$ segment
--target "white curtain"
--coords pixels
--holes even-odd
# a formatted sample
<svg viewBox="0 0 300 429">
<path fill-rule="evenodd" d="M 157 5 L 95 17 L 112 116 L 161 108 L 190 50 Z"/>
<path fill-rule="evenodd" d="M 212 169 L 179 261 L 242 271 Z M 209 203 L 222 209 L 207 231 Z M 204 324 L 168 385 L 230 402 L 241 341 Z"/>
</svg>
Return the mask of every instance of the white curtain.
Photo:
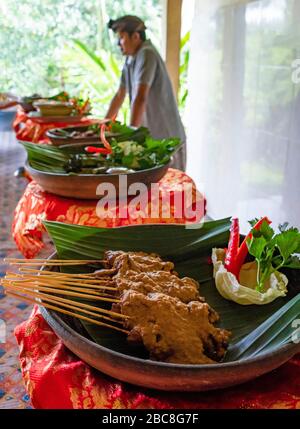
<svg viewBox="0 0 300 429">
<path fill-rule="evenodd" d="M 276 224 L 287 221 L 300 228 L 300 200 L 299 196 L 300 174 L 300 84 L 292 80 L 294 59 L 300 58 L 300 0 L 266 0 L 256 1 L 196 0 L 194 20 L 191 35 L 191 45 L 189 75 L 189 95 L 186 119 L 188 139 L 188 172 L 194 179 L 207 198 L 208 214 L 214 218 L 236 215 L 241 219 L 243 229 L 248 230 L 247 220 L 267 214 Z"/>
</svg>

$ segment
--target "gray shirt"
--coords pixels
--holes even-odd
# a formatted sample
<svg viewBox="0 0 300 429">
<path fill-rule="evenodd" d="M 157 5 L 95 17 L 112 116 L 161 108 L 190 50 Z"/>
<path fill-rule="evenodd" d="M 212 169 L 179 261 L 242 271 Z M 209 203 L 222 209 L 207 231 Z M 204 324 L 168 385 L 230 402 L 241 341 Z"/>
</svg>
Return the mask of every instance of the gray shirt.
<svg viewBox="0 0 300 429">
<path fill-rule="evenodd" d="M 159 139 L 173 137 L 179 137 L 183 143 L 186 139 L 184 128 L 179 114 L 176 100 L 173 91 L 171 82 L 164 62 L 150 40 L 146 40 L 142 45 L 135 56 L 127 57 L 122 71 L 121 84 L 125 88 L 129 95 L 131 106 L 134 101 L 140 84 L 147 84 L 150 88 L 143 119 L 142 125 L 148 127 L 153 138 Z"/>
</svg>

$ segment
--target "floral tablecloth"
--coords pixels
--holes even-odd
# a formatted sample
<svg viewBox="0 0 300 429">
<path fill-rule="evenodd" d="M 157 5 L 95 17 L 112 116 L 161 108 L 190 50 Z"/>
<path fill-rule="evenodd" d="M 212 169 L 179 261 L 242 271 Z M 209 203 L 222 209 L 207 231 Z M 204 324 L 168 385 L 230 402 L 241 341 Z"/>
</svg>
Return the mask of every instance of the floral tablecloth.
<svg viewBox="0 0 300 429">
<path fill-rule="evenodd" d="M 45 230 L 42 220 L 58 221 L 71 224 L 99 227 L 116 227 L 134 224 L 165 223 L 186 223 L 186 216 L 177 216 L 176 209 L 186 185 L 191 191 L 191 211 L 197 214 L 188 221 L 199 222 L 205 215 L 205 200 L 202 194 L 198 192 L 191 178 L 183 172 L 170 168 L 159 183 L 159 196 L 155 202 L 149 195 L 146 201 L 148 212 L 151 213 L 153 204 L 158 204 L 159 217 L 153 218 L 145 216 L 136 216 L 135 208 L 125 207 L 126 216 L 109 217 L 107 211 L 101 212 L 96 200 L 80 200 L 60 197 L 43 191 L 41 187 L 34 181 L 29 183 L 15 210 L 12 231 L 13 237 L 19 249 L 26 258 L 34 258 L 44 246 L 43 237 Z M 165 208 L 169 212 L 168 216 L 163 215 Z"/>
</svg>

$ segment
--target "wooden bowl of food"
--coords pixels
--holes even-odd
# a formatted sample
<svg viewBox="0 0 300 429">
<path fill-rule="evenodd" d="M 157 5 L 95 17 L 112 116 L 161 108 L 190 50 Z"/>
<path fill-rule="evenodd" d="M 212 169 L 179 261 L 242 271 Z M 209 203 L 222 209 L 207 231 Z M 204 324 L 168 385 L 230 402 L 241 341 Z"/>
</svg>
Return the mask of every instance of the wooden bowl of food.
<svg viewBox="0 0 300 429">
<path fill-rule="evenodd" d="M 205 355 L 210 352 L 204 348 L 204 358 L 202 363 L 189 363 L 167 362 L 168 355 L 160 351 L 159 342 L 162 335 L 164 339 L 168 328 L 167 323 L 160 336 L 158 326 L 165 323 L 163 317 L 159 317 L 160 304 L 157 303 L 157 316 L 154 315 L 157 325 L 151 327 L 151 317 L 146 316 L 147 309 L 137 317 L 149 321 L 148 329 L 156 329 L 157 335 L 157 344 L 150 345 L 147 340 L 148 347 L 154 351 L 156 358 L 149 359 L 147 354 L 126 344 L 126 335 L 113 330 L 99 326 L 41 307 L 43 317 L 70 350 L 91 366 L 106 374 L 119 380 L 143 387 L 168 391 L 180 391 L 191 392 L 225 388 L 246 382 L 271 371 L 280 366 L 300 351 L 300 344 L 288 342 L 260 351 L 251 356 L 232 361 L 224 359 L 214 363 L 215 357 L 207 359 Z M 228 309 L 236 310 L 226 303 L 217 305 L 220 300 L 212 284 L 200 286 L 201 293 L 207 300 L 208 304 L 213 305 L 212 315 L 217 306 L 220 317 L 225 326 L 229 321 Z M 232 335 L 236 337 L 243 333 L 245 337 L 249 331 L 246 325 L 251 319 L 251 325 L 255 325 L 255 314 L 257 310 L 253 308 L 253 316 L 249 316 L 251 309 L 243 309 L 245 315 L 240 319 L 236 318 L 235 323 L 231 324 Z M 197 356 L 193 335 L 188 331 L 186 340 L 178 343 L 188 345 L 190 340 L 191 356 L 184 348 L 183 353 L 179 353 L 179 358 Z M 217 329 L 218 340 L 210 342 L 209 348 L 217 347 L 217 342 L 224 346 L 223 340 L 219 336 L 223 329 Z M 259 327 L 262 322 L 262 312 L 266 310 L 266 318 L 270 310 L 259 308 L 256 326 Z M 180 320 L 174 322 L 171 317 L 165 316 L 169 322 L 171 332 L 174 325 L 181 324 Z M 143 300 L 149 303 L 153 298 L 152 294 L 143 296 Z M 146 263 L 144 273 L 152 271 Z M 154 235 L 156 225 L 152 225 Z M 240 324 L 244 320 L 244 329 Z M 124 294 L 121 303 L 124 304 Z M 167 274 L 168 268 L 163 271 Z M 125 275 L 124 281 L 128 280 Z"/>
<path fill-rule="evenodd" d="M 103 193 L 97 195 L 97 189 L 99 185 L 108 183 L 113 185 L 117 193 L 121 192 L 120 198 L 124 193 L 127 194 L 128 187 L 134 183 L 142 183 L 149 187 L 153 183 L 157 183 L 167 173 L 171 160 L 169 163 L 145 170 L 131 172 L 125 169 L 116 169 L 110 173 L 111 169 L 107 169 L 108 173 L 100 174 L 67 174 L 42 171 L 32 168 L 27 162 L 26 169 L 30 175 L 45 191 L 64 197 L 84 199 L 98 199 L 103 197 Z M 126 175 L 127 182 L 126 187 L 121 189 L 119 186 L 120 182 L 120 177 Z"/>
<path fill-rule="evenodd" d="M 88 199 L 98 199 L 103 197 L 103 186 L 97 194 L 98 185 L 111 184 L 119 197 L 128 195 L 128 187 L 134 183 L 144 184 L 147 188 L 153 183 L 157 183 L 166 173 L 171 164 L 173 155 L 180 146 L 180 141 L 176 139 L 154 140 L 150 138 L 143 142 L 136 140 L 128 140 L 122 135 L 123 141 L 111 139 L 111 144 L 106 140 L 103 145 L 88 146 L 84 143 L 68 145 L 58 147 L 42 144 L 33 144 L 29 142 L 21 142 L 27 151 L 28 156 L 27 169 L 32 178 L 40 184 L 44 190 L 65 197 Z M 145 138 L 143 129 L 134 131 L 130 130 L 132 136 Z"/>
<path fill-rule="evenodd" d="M 67 116 L 71 115 L 74 111 L 74 106 L 72 103 L 52 100 L 40 100 L 42 101 L 37 101 L 33 103 L 33 105 L 40 114 L 42 116 Z"/>
<path fill-rule="evenodd" d="M 6 291 L 31 302 L 34 297 L 41 306 L 42 315 L 66 346 L 81 359 L 103 373 L 125 382 L 144 387 L 169 391 L 201 391 L 224 388 L 252 380 L 277 368 L 300 351 L 299 333 L 297 328 L 300 306 L 299 281 L 300 272 L 298 268 L 293 275 L 288 274 L 289 282 L 295 281 L 295 288 L 290 288 L 287 294 L 266 305 L 242 305 L 224 298 L 217 289 L 210 257 L 214 248 L 224 248 L 230 239 L 230 218 L 202 222 L 188 229 L 186 225 L 166 224 L 133 225 L 113 228 L 101 228 L 47 221 L 44 224 L 58 252 L 45 260 L 11 260 L 18 265 L 22 264 L 22 268 L 14 279 L 11 272 L 4 280 Z M 24 270 L 24 266 L 43 265 L 42 271 Z M 16 282 L 22 282 L 22 290 L 16 291 Z M 47 287 L 51 287 L 51 294 L 44 290 L 45 282 Z M 267 380 L 272 383 L 271 375 Z"/>
<path fill-rule="evenodd" d="M 95 131 L 96 125 L 85 125 L 83 126 L 78 126 L 72 127 L 72 126 L 61 128 L 57 128 L 46 131 L 46 135 L 50 140 L 52 145 L 57 146 L 63 146 L 75 144 L 77 145 L 92 144 L 100 144 L 100 131 Z M 114 133 L 106 131 L 104 136 L 108 139 L 113 138 L 118 138 L 122 133 Z"/>
</svg>

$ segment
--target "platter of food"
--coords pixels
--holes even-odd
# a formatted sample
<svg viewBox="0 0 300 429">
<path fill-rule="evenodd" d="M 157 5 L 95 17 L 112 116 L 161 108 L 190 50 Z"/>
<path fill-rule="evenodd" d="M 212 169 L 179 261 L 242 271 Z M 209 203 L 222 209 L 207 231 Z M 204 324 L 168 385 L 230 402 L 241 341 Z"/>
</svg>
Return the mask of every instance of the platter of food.
<svg viewBox="0 0 300 429">
<path fill-rule="evenodd" d="M 91 125 L 86 125 L 70 127 L 70 126 L 62 128 L 57 128 L 46 131 L 46 136 L 50 139 L 51 143 L 56 146 L 73 144 L 98 143 L 100 142 L 100 132 L 101 120 L 100 123 L 96 123 Z M 106 133 L 106 139 L 119 136 L 123 134 L 117 130 L 115 132 L 111 131 Z"/>
<path fill-rule="evenodd" d="M 56 222 L 44 222 L 58 252 L 47 260 L 27 261 L 26 266 L 43 264 L 42 270 L 22 270 L 16 279 L 5 277 L 3 284 L 7 291 L 26 300 L 38 299 L 45 319 L 70 350 L 93 367 L 117 379 L 144 387 L 170 391 L 202 391 L 222 388 L 242 383 L 275 369 L 300 351 L 300 343 L 292 323 L 300 317 L 300 298 L 299 253 L 300 235 L 297 229 L 285 227 L 277 234 L 267 229 L 265 219 L 255 223 L 241 244 L 233 230 L 230 219 L 219 219 L 188 230 L 184 225 L 147 225 L 105 229 L 63 224 Z M 261 281 L 267 271 L 271 274 L 283 269 L 288 280 L 286 292 L 270 301 L 258 304 L 237 302 L 241 298 L 240 291 L 232 291 L 232 298 L 224 298 L 216 284 L 216 271 L 210 257 L 215 249 L 227 249 L 223 266 L 230 273 L 238 267 L 237 260 L 242 260 L 241 267 L 250 262 L 260 261 L 261 265 L 255 290 L 264 295 L 271 287 L 267 282 L 262 285 Z M 264 250 L 269 256 L 273 245 L 273 260 L 267 264 L 263 253 L 257 254 L 257 241 L 266 240 Z M 242 281 L 239 269 L 235 275 Z M 249 245 L 247 254 L 243 243 Z"/>
<path fill-rule="evenodd" d="M 120 175 L 126 175 L 126 189 L 124 186 L 123 190 L 126 194 L 129 186 L 134 183 L 142 183 L 148 186 L 159 181 L 167 172 L 170 162 L 166 164 L 157 166 L 146 170 L 132 171 L 128 169 L 121 170 L 116 168 L 112 169 L 105 169 L 108 173 L 99 174 L 99 173 L 72 174 L 41 171 L 32 167 L 28 162 L 25 167 L 30 176 L 46 191 L 60 196 L 73 198 L 86 199 L 98 199 L 104 195 L 96 192 L 98 187 L 101 183 L 108 183 L 113 185 L 117 193 L 119 191 Z"/>
<path fill-rule="evenodd" d="M 32 119 L 36 122 L 41 124 L 54 123 L 76 123 L 80 121 L 84 116 L 83 114 L 66 115 L 54 116 L 49 116 L 41 115 L 41 113 L 36 111 L 32 111 L 28 113 L 28 117 Z"/>
<path fill-rule="evenodd" d="M 57 146 L 66 146 L 92 144 L 94 145 L 101 144 L 101 130 L 104 124 L 106 125 L 105 132 L 105 137 L 109 142 L 113 139 L 120 141 L 130 140 L 132 138 L 136 141 L 141 141 L 149 135 L 149 131 L 144 127 L 133 127 L 125 125 L 117 121 L 112 121 L 108 119 L 104 119 L 89 125 L 69 126 L 61 128 L 55 128 L 47 131 L 46 135 L 50 140 L 52 145 Z"/>
<path fill-rule="evenodd" d="M 180 148 L 180 140 L 176 138 L 157 140 L 150 137 L 148 129 L 142 127 L 137 129 L 114 123 L 101 124 L 101 141 L 91 146 L 85 143 L 65 145 L 58 147 L 50 145 L 21 142 L 27 151 L 28 159 L 26 168 L 31 176 L 47 191 L 61 196 L 88 199 L 95 199 L 99 198 L 96 191 L 99 184 L 108 183 L 115 185 L 116 192 L 119 188 L 119 177 L 126 175 L 127 183 L 124 187 L 124 193 L 132 183 L 142 183 L 148 186 L 159 181 L 166 173 L 173 155 Z"/>
<path fill-rule="evenodd" d="M 86 332 L 82 333 L 82 329 L 75 325 L 75 321 L 64 317 L 58 312 L 41 307 L 41 312 L 46 321 L 72 352 L 94 368 L 119 380 L 143 387 L 167 391 L 183 391 L 187 392 L 215 390 L 241 384 L 267 373 L 279 367 L 300 351 L 300 347 L 293 344 L 287 344 L 273 351 L 262 353 L 258 356 L 240 361 L 209 364 L 179 364 L 159 362 L 127 355 L 96 343 Z"/>
<path fill-rule="evenodd" d="M 51 97 L 44 97 L 38 94 L 34 94 L 30 96 L 18 97 L 17 102 L 28 115 L 28 117 L 32 117 L 37 121 L 43 123 L 58 122 L 62 122 L 64 117 L 66 123 L 66 117 L 75 123 L 74 117 L 78 121 L 82 116 L 86 115 L 90 112 L 91 108 L 89 100 L 84 100 L 78 97 L 71 97 L 67 92 L 63 91 Z"/>
</svg>

